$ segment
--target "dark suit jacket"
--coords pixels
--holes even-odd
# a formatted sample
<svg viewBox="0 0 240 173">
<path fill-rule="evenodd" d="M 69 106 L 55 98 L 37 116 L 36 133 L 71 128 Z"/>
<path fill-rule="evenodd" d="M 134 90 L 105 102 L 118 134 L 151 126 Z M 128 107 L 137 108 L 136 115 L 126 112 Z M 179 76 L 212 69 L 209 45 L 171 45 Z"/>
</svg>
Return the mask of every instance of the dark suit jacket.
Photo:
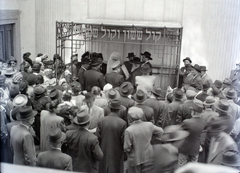
<svg viewBox="0 0 240 173">
<path fill-rule="evenodd" d="M 56 149 L 51 149 L 51 150 L 39 153 L 38 156 L 37 166 L 42 167 L 56 169 L 72 171 L 72 158 L 68 155 L 61 152 L 60 150 Z"/>
<path fill-rule="evenodd" d="M 189 132 L 190 133 L 188 137 L 185 139 L 182 145 L 179 149 L 179 153 L 181 153 L 185 155 L 196 155 L 199 153 L 200 143 L 200 136 L 205 126 L 205 124 L 203 120 L 202 120 L 198 117 L 192 117 L 191 119 L 187 119 L 183 121 L 182 126 L 183 130 L 185 130 Z"/>
<path fill-rule="evenodd" d="M 120 100 L 122 105 L 126 107 L 128 109 L 130 107 L 134 106 L 135 103 L 134 100 L 133 100 L 128 97 L 126 97 L 120 96 L 119 100 Z"/>
<path fill-rule="evenodd" d="M 86 70 L 81 67 L 78 72 L 78 80 L 81 85 L 83 91 L 84 90 L 85 90 L 84 78 L 84 74 Z"/>
<path fill-rule="evenodd" d="M 101 88 L 102 91 L 105 84 L 106 84 L 105 79 L 103 75 L 103 74 L 98 71 L 94 69 L 90 69 L 90 70 L 85 71 L 84 76 L 85 89 L 89 92 L 90 92 L 93 86 L 97 86 Z"/>
<path fill-rule="evenodd" d="M 166 126 L 169 125 L 174 125 L 176 124 L 176 120 L 177 114 L 178 109 L 182 103 L 181 101 L 176 101 L 174 100 L 173 102 L 168 105 L 167 116 L 170 120 L 170 122 L 167 122 L 166 120 L 165 124 Z"/>
<path fill-rule="evenodd" d="M 97 137 L 84 128 L 80 128 L 75 130 L 70 130 L 66 132 L 67 150 L 67 154 L 71 156 L 72 158 L 73 167 L 73 171 L 82 172 L 97 172 L 98 166 L 98 161 L 102 159 L 103 158 L 103 154 L 98 141 Z"/>
<path fill-rule="evenodd" d="M 157 100 L 152 98 L 150 98 L 146 100 L 145 99 L 144 104 L 152 108 L 154 112 L 154 122 L 156 123 L 159 116 L 161 116 L 165 105 Z"/>
<path fill-rule="evenodd" d="M 190 85 L 191 86 L 198 90 L 202 90 L 203 88 L 203 83 L 202 78 L 200 74 L 198 74 L 194 77 L 193 78 Z"/>
<path fill-rule="evenodd" d="M 208 94 L 202 91 L 201 93 L 196 96 L 196 98 L 202 101 L 203 103 L 208 95 L 209 96 Z"/>
<path fill-rule="evenodd" d="M 132 63 L 129 61 L 125 61 L 123 64 L 125 65 L 130 75 L 132 67 Z"/>
<path fill-rule="evenodd" d="M 118 117 L 122 119 L 127 122 L 127 110 L 125 106 L 121 105 L 120 110 L 118 112 Z M 104 116 L 108 116 L 111 112 L 111 109 L 107 106 L 103 108 L 104 112 Z"/>
<path fill-rule="evenodd" d="M 124 77 L 121 75 L 115 72 L 110 72 L 112 73 L 108 73 L 105 75 L 106 83 L 110 83 L 113 87 L 113 88 L 120 87 L 120 86 L 124 81 Z"/>
<path fill-rule="evenodd" d="M 126 122 L 119 118 L 117 114 L 115 113 L 110 113 L 110 114 L 102 119 L 101 120 L 98 124 L 97 130 L 96 134 L 99 140 L 100 146 L 103 152 L 104 157 L 103 158 L 99 163 L 99 172 L 103 173 L 106 172 L 112 172 L 116 173 L 119 172 L 119 173 L 123 172 L 123 164 L 124 154 L 123 156 L 124 151 L 123 150 L 124 132 L 126 128 Z"/>
<path fill-rule="evenodd" d="M 34 140 L 31 134 L 26 127 L 20 124 L 19 125 L 13 126 L 11 130 L 11 143 L 13 150 L 14 156 L 13 163 L 15 164 L 24 165 L 28 165 L 35 166 L 36 164 L 36 152 L 34 142 Z"/>
<path fill-rule="evenodd" d="M 187 100 L 187 101 L 183 103 L 183 104 L 179 106 L 177 113 L 176 122 L 177 124 L 181 124 L 183 120 L 184 121 L 186 119 L 190 119 L 192 117 L 191 114 L 191 109 L 189 108 L 193 107 L 194 103 L 193 104 L 193 100 Z"/>
</svg>

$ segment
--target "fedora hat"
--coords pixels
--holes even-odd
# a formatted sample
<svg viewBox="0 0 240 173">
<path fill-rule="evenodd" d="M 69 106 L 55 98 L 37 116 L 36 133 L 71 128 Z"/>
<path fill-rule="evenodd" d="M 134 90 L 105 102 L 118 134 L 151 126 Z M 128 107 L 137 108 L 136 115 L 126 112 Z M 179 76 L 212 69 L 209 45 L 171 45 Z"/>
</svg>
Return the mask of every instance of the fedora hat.
<svg viewBox="0 0 240 173">
<path fill-rule="evenodd" d="M 146 94 L 142 89 L 138 89 L 137 91 L 133 96 L 134 100 L 138 102 L 142 102 L 146 100 L 147 99 L 147 95 Z"/>
<path fill-rule="evenodd" d="M 100 58 L 92 58 L 91 61 L 90 65 L 93 67 L 95 67 L 103 63 L 103 60 Z"/>
<path fill-rule="evenodd" d="M 87 56 L 81 58 L 81 64 L 89 64 L 90 62 L 90 61 L 89 57 L 85 57 Z"/>
<path fill-rule="evenodd" d="M 234 89 L 229 89 L 226 95 L 227 98 L 231 99 L 235 99 L 237 96 L 237 95 Z"/>
<path fill-rule="evenodd" d="M 187 60 L 191 63 L 192 63 L 191 59 L 189 57 L 185 57 L 187 58 L 183 59 L 183 63 L 186 59 Z"/>
<path fill-rule="evenodd" d="M 151 55 L 152 54 L 147 51 L 143 52 L 145 53 L 141 53 L 141 55 L 145 55 L 145 57 L 146 57 L 151 60 L 152 60 Z"/>
<path fill-rule="evenodd" d="M 132 52 L 127 54 L 129 55 L 125 58 L 131 58 L 135 57 L 134 53 Z"/>
<path fill-rule="evenodd" d="M 37 111 L 34 111 L 31 106 L 24 106 L 20 108 L 19 113 L 16 118 L 18 119 L 16 120 L 27 120 L 37 115 Z"/>
<path fill-rule="evenodd" d="M 161 88 L 157 88 L 154 86 L 151 91 L 153 94 L 159 97 L 163 96 L 161 94 L 161 90 L 162 92 Z"/>
<path fill-rule="evenodd" d="M 46 90 L 45 88 L 41 86 L 38 86 L 34 88 L 34 94 L 36 98 L 38 98 L 42 97 Z"/>
<path fill-rule="evenodd" d="M 25 90 L 25 88 L 26 90 L 28 86 L 28 82 L 26 80 L 22 80 L 19 84 L 19 91 L 21 92 Z"/>
<path fill-rule="evenodd" d="M 117 110 L 121 109 L 121 101 L 116 99 L 114 100 L 110 100 L 108 107 L 112 109 L 119 109 Z"/>
<path fill-rule="evenodd" d="M 223 84 L 226 84 L 231 85 L 232 84 L 232 80 L 228 78 L 226 78 L 223 80 Z"/>
<path fill-rule="evenodd" d="M 197 64 L 196 64 L 193 66 L 191 67 L 193 68 L 199 72 L 201 72 L 201 69 L 199 65 Z"/>
<path fill-rule="evenodd" d="M 200 66 L 201 71 L 207 71 L 206 66 Z"/>
<path fill-rule="evenodd" d="M 197 94 L 195 91 L 191 90 L 188 89 L 186 92 L 186 97 L 189 99 L 193 99 Z"/>
<path fill-rule="evenodd" d="M 18 94 L 13 100 L 13 106 L 17 107 L 21 107 L 26 105 L 28 101 L 28 99 L 26 95 L 22 94 Z"/>
<path fill-rule="evenodd" d="M 240 166 L 240 157 L 238 151 L 234 150 L 228 150 L 224 152 L 222 157 L 222 161 L 221 164 L 227 166 L 234 166 L 232 167 L 237 166 L 235 167 L 239 166 Z"/>
<path fill-rule="evenodd" d="M 61 94 L 59 90 L 55 88 L 56 89 L 52 89 L 49 94 L 49 98 L 52 100 L 59 99 L 62 97 L 62 92 Z"/>
<path fill-rule="evenodd" d="M 222 87 L 222 82 L 219 80 L 215 80 L 213 84 L 214 86 L 218 88 L 218 89 Z"/>
<path fill-rule="evenodd" d="M 134 57 L 131 61 L 130 59 L 131 62 L 137 64 L 141 64 L 141 59 L 138 57 Z"/>
<path fill-rule="evenodd" d="M 143 64 L 143 66 L 141 67 L 141 71 L 144 73 L 150 73 L 152 69 L 151 68 L 150 64 L 148 63 L 147 63 Z"/>
<path fill-rule="evenodd" d="M 201 113 L 203 110 L 203 102 L 201 100 L 195 99 L 194 99 L 193 103 L 195 104 L 191 105 L 193 106 L 189 108 L 193 110 L 196 112 Z"/>
<path fill-rule="evenodd" d="M 214 107 L 218 110 L 222 112 L 229 113 L 231 110 L 230 104 L 229 104 L 228 100 L 224 99 L 221 99 L 221 101 L 220 99 L 218 103 L 215 103 Z"/>
<path fill-rule="evenodd" d="M 215 101 L 214 97 L 212 96 L 207 96 L 204 102 L 202 103 L 205 105 L 210 105 L 208 106 L 213 105 L 214 105 Z"/>
<path fill-rule="evenodd" d="M 32 85 L 36 84 L 37 80 L 38 80 L 37 75 L 33 74 L 29 74 L 26 80 L 27 80 L 28 84 L 28 85 L 32 86 Z"/>
<path fill-rule="evenodd" d="M 84 54 L 82 54 L 81 58 L 82 56 L 82 58 L 87 56 L 88 58 L 90 55 L 89 51 L 85 52 Z"/>
<path fill-rule="evenodd" d="M 120 96 L 119 92 L 115 89 L 111 88 L 113 89 L 108 90 L 106 94 L 105 93 L 105 97 L 109 100 L 113 100 L 121 98 L 120 97 Z"/>
<path fill-rule="evenodd" d="M 4 74 L 6 75 L 4 76 L 10 76 L 16 73 L 13 69 L 14 68 L 7 68 Z"/>
<path fill-rule="evenodd" d="M 73 122 L 78 125 L 83 125 L 88 123 L 91 119 L 90 115 L 88 114 L 87 113 L 85 109 L 82 110 L 77 113 L 77 116 L 74 117 Z"/>
<path fill-rule="evenodd" d="M 61 131 L 60 128 L 55 128 L 51 129 L 51 130 L 47 137 L 48 142 L 53 143 L 59 143 L 65 140 L 66 138 L 66 134 Z"/>
<path fill-rule="evenodd" d="M 175 99 L 179 100 L 183 98 L 183 92 L 179 89 L 177 89 L 173 91 L 173 95 Z"/>
<path fill-rule="evenodd" d="M 169 125 L 171 126 L 166 126 L 168 127 L 164 128 L 164 133 L 161 137 L 161 140 L 167 142 L 177 141 L 180 140 L 185 139 L 188 135 L 189 137 L 189 132 L 182 130 L 182 129 L 180 125 Z"/>
<path fill-rule="evenodd" d="M 83 101 L 88 101 L 86 100 L 94 99 L 96 97 L 92 94 L 94 93 L 89 92 L 85 94 L 85 97 Z"/>
<path fill-rule="evenodd" d="M 131 94 L 132 94 L 134 88 L 133 87 L 132 83 L 128 82 L 124 82 L 124 84 L 123 82 L 119 89 L 119 92 L 121 96 L 127 96 Z"/>
<path fill-rule="evenodd" d="M 227 126 L 223 124 L 225 123 L 223 122 L 224 120 L 217 119 L 217 120 L 211 122 L 209 128 L 208 126 L 208 131 L 211 132 L 219 132 L 223 131 L 227 129 Z"/>
</svg>

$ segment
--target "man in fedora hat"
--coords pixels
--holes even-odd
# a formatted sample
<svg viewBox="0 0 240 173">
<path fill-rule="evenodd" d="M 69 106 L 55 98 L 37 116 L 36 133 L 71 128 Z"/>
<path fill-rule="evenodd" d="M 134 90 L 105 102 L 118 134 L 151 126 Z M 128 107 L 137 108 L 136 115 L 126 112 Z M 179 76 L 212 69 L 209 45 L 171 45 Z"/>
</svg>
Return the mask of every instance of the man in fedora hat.
<svg viewBox="0 0 240 173">
<path fill-rule="evenodd" d="M 172 102 L 168 105 L 166 117 L 165 115 L 164 119 L 163 128 L 169 125 L 175 125 L 176 123 L 177 112 L 179 107 L 182 103 L 181 99 L 183 98 L 183 93 L 180 89 L 177 89 L 173 90 L 173 97 L 174 97 Z"/>
<path fill-rule="evenodd" d="M 135 88 L 135 77 L 138 76 L 142 75 L 141 66 L 141 62 L 139 57 L 134 57 L 132 61 L 133 65 L 129 78 L 126 80 L 132 83 Z"/>
<path fill-rule="evenodd" d="M 48 142 L 50 143 L 51 147 L 51 149 L 47 151 L 41 152 L 38 155 L 38 157 L 37 166 L 41 167 L 48 168 L 63 170 L 72 171 L 72 158 L 68 155 L 61 152 L 61 147 L 63 143 L 63 142 L 66 138 L 66 135 L 58 128 L 54 128 L 49 132 L 48 137 Z"/>
<path fill-rule="evenodd" d="M 185 57 L 187 58 L 183 59 L 184 66 L 180 68 L 179 73 L 179 84 L 178 88 L 181 88 L 183 84 L 183 83 L 188 84 L 187 81 L 190 81 L 185 79 L 187 78 L 192 79 L 189 77 L 192 77 L 191 73 L 189 72 L 191 72 L 191 68 L 189 67 L 193 66 L 191 64 L 192 62 L 190 58 L 189 57 Z"/>
<path fill-rule="evenodd" d="M 159 116 L 162 116 L 163 111 L 164 107 L 164 104 L 161 102 L 159 102 L 158 98 L 162 96 L 161 93 L 161 88 L 158 88 L 154 86 L 151 90 L 151 92 L 149 94 L 149 98 L 147 98 L 144 102 L 144 104 L 152 108 L 154 112 L 154 122 L 156 123 Z"/>
<path fill-rule="evenodd" d="M 103 152 L 103 158 L 99 163 L 99 172 L 123 172 L 124 169 L 123 164 L 124 156 L 123 145 L 124 139 L 123 139 L 125 128 L 126 130 L 127 125 L 126 121 L 125 121 L 119 117 L 118 113 L 122 106 L 120 101 L 118 100 L 111 100 L 109 103 L 110 113 L 99 121 L 96 134 L 98 138 L 100 145 L 101 148 Z"/>
<path fill-rule="evenodd" d="M 202 91 L 197 94 L 196 97 L 198 99 L 202 101 L 203 103 L 205 101 L 206 97 L 208 97 L 209 96 L 208 91 L 210 87 L 211 86 L 207 83 L 205 83 L 204 82 Z"/>
<path fill-rule="evenodd" d="M 239 170 L 240 166 L 240 159 L 239 152 L 235 150 L 227 150 L 229 151 L 225 151 L 223 154 L 221 165 L 222 165 L 234 168 Z"/>
<path fill-rule="evenodd" d="M 106 83 L 104 76 L 100 71 L 101 65 L 102 65 L 102 61 L 101 59 L 96 57 L 97 58 L 93 58 L 90 64 L 91 68 L 91 69 L 85 71 L 84 76 L 84 82 L 85 86 L 84 88 L 89 92 L 90 92 L 93 86 L 97 86 L 101 88 L 101 91 Z"/>
<path fill-rule="evenodd" d="M 192 66 L 192 70 L 191 72 L 193 76 L 193 78 L 190 84 L 190 86 L 194 87 L 197 91 L 198 91 L 202 90 L 203 86 L 203 81 L 201 75 L 201 69 L 199 65 L 198 64 L 194 64 L 196 65 Z"/>
<path fill-rule="evenodd" d="M 17 119 L 21 121 L 20 125 L 13 126 L 11 130 L 11 144 L 13 149 L 14 159 L 13 157 L 13 162 L 14 164 L 35 166 L 36 164 L 36 153 L 33 136 L 30 132 L 30 127 L 33 123 L 36 115 L 38 113 L 35 111 L 33 111 L 31 107 L 21 107 Z"/>
<path fill-rule="evenodd" d="M 182 129 L 180 125 L 171 125 L 164 128 L 164 132 L 161 137 L 161 140 L 165 143 L 163 144 L 159 144 L 153 145 L 154 155 L 154 164 L 155 170 L 154 168 L 154 173 L 163 172 L 173 172 L 177 169 L 178 163 L 178 148 L 186 137 L 190 134 L 186 131 Z"/>
<path fill-rule="evenodd" d="M 105 76 L 106 82 L 112 85 L 114 87 L 112 88 L 120 87 L 120 86 L 124 81 L 124 76 L 123 76 L 120 74 L 121 70 L 120 65 L 121 67 L 121 63 L 120 61 L 116 61 L 111 64 L 112 71 L 111 73 L 107 73 Z"/>
<path fill-rule="evenodd" d="M 119 100 L 120 100 L 122 105 L 126 107 L 127 109 L 135 104 L 134 100 L 133 100 L 130 98 L 129 97 L 132 93 L 134 89 L 132 83 L 128 82 L 124 82 L 120 87 L 119 90 L 120 96 Z"/>
<path fill-rule="evenodd" d="M 96 136 L 88 131 L 88 127 L 91 119 L 91 117 L 85 110 L 81 110 L 73 120 L 74 124 L 79 126 L 79 128 L 72 130 L 70 130 L 66 132 L 67 154 L 68 154 L 72 157 L 73 163 L 73 171 L 82 172 L 88 172 L 93 173 L 98 172 L 98 161 L 102 159 L 103 158 L 103 154 Z"/>
<path fill-rule="evenodd" d="M 106 97 L 108 98 L 108 105 L 103 108 L 104 110 L 104 116 L 109 116 L 107 115 L 111 113 L 111 106 L 112 102 L 116 103 L 116 101 L 120 104 L 119 109 L 120 110 L 114 112 L 117 113 L 118 117 L 119 117 L 125 121 L 127 122 L 127 108 L 121 104 L 120 97 L 120 96 L 119 92 L 115 89 L 110 89 L 108 93 L 107 91 Z"/>
<path fill-rule="evenodd" d="M 158 140 L 163 133 L 163 129 L 154 125 L 150 122 L 146 122 L 142 121 L 144 114 L 143 110 L 141 108 L 135 107 L 131 107 L 128 111 L 129 118 L 131 119 L 132 123 L 125 131 L 124 140 L 124 150 L 126 153 L 128 157 L 127 163 L 128 165 L 128 172 L 132 173 L 145 172 L 150 172 L 154 169 L 153 164 L 154 162 L 153 157 L 153 148 L 151 144 L 151 141 L 153 134 Z"/>
<path fill-rule="evenodd" d="M 79 70 L 78 71 L 78 80 L 81 85 L 82 90 L 85 90 L 84 86 L 85 88 L 84 79 L 84 75 L 85 71 L 89 69 L 90 63 L 90 61 L 89 54 L 90 56 L 89 52 L 85 52 L 82 56 L 81 61 L 81 66 Z"/>
<path fill-rule="evenodd" d="M 226 126 L 222 124 L 222 120 L 217 120 L 212 122 L 209 128 L 210 135 L 212 136 L 210 143 L 208 159 L 207 157 L 207 163 L 221 165 L 223 154 L 225 152 L 230 150 L 234 150 L 236 151 L 238 150 L 237 146 L 235 142 L 225 131 L 227 127 Z"/>
<path fill-rule="evenodd" d="M 179 149 L 179 154 L 178 163 L 179 167 L 183 166 L 184 165 L 188 162 L 197 162 L 198 160 L 200 145 L 200 136 L 205 126 L 204 121 L 200 119 L 200 114 L 202 113 L 203 109 L 203 105 L 202 101 L 195 99 L 191 108 L 191 112 L 192 118 L 188 119 L 186 119 L 182 122 L 182 126 L 183 130 L 185 130 L 189 132 L 189 135 L 185 140 Z"/>
<path fill-rule="evenodd" d="M 227 93 L 226 92 L 226 97 L 230 105 L 231 109 L 230 115 L 232 115 L 234 123 L 239 117 L 240 115 L 240 106 L 236 104 L 234 100 L 237 98 L 237 95 L 234 89 L 229 89 Z"/>
<path fill-rule="evenodd" d="M 151 55 L 152 54 L 147 51 L 143 52 L 145 53 L 141 53 L 141 57 L 142 55 L 141 59 L 142 65 L 147 64 L 149 64 L 152 69 L 152 66 L 150 62 L 148 61 L 153 60 L 151 56 Z M 151 72 L 150 73 L 151 75 Z"/>
<path fill-rule="evenodd" d="M 177 112 L 176 123 L 176 124 L 180 124 L 186 119 L 190 119 L 192 117 L 191 112 L 191 108 L 194 104 L 194 99 L 197 93 L 195 91 L 191 90 L 187 90 L 186 93 L 187 100 L 182 104 L 179 107 Z"/>
<path fill-rule="evenodd" d="M 83 100 L 86 104 L 82 106 L 81 106 L 80 110 L 84 110 L 90 115 L 91 119 L 91 120 L 88 127 L 88 128 L 93 131 L 91 132 L 96 132 L 96 128 L 98 123 L 100 119 L 100 118 L 104 117 L 104 112 L 103 108 L 100 107 L 95 105 L 94 103 L 95 99 L 95 96 L 90 92 L 89 92 L 85 95 L 85 99 Z"/>
<path fill-rule="evenodd" d="M 154 124 L 154 110 L 150 107 L 144 104 L 144 102 L 147 98 L 147 94 L 145 93 L 147 93 L 146 89 L 142 87 L 138 87 L 136 92 L 133 96 L 134 99 L 136 103 L 134 107 L 141 108 L 143 110 L 144 114 L 141 119 L 142 121 L 146 121 L 151 122 Z M 129 125 L 131 123 L 131 119 L 129 119 L 128 121 Z"/>
<path fill-rule="evenodd" d="M 129 78 L 131 71 L 132 73 L 133 62 L 132 64 L 133 59 L 136 55 L 135 56 L 133 52 L 130 52 L 126 58 L 129 60 L 125 61 L 124 60 L 123 66 L 122 64 L 121 68 L 127 80 Z"/>
<path fill-rule="evenodd" d="M 212 79 L 210 78 L 206 72 L 207 71 L 206 66 L 200 66 L 201 71 L 201 75 L 203 84 L 209 84 L 211 86 L 213 83 Z"/>
<path fill-rule="evenodd" d="M 224 99 L 220 99 L 218 103 L 215 103 L 214 108 L 215 106 L 215 110 L 219 115 L 218 119 L 220 119 L 223 124 L 221 125 L 224 125 L 226 127 L 225 132 L 229 134 L 232 131 L 234 123 L 232 115 L 230 114 L 232 110 L 232 109 L 228 101 L 229 100 Z"/>
</svg>

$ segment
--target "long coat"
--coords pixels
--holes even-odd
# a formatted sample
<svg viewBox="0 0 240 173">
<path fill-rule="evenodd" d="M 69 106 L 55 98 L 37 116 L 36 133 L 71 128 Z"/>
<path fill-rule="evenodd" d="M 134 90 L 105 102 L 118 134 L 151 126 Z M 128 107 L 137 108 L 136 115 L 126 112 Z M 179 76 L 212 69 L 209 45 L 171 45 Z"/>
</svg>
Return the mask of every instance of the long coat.
<svg viewBox="0 0 240 173">
<path fill-rule="evenodd" d="M 56 169 L 72 171 L 72 158 L 68 155 L 61 152 L 60 150 L 56 149 L 51 149 L 51 150 L 39 153 L 38 155 L 38 159 L 37 164 L 39 167 L 49 168 Z"/>
<path fill-rule="evenodd" d="M 20 124 L 12 127 L 11 132 L 11 143 L 13 150 L 14 155 L 13 162 L 15 164 L 24 165 L 28 165 L 35 166 L 36 164 L 36 152 L 34 142 L 34 140 L 30 132 L 29 133 L 29 129 L 21 124 Z"/>
<path fill-rule="evenodd" d="M 153 159 L 153 148 L 150 142 L 153 134 L 154 135 L 160 137 L 163 133 L 163 129 L 154 125 L 150 122 L 143 122 L 140 120 L 136 121 L 135 121 L 125 130 L 124 143 L 124 150 L 127 154 L 128 158 L 128 165 L 131 166 L 136 166 L 147 162 Z"/>
<path fill-rule="evenodd" d="M 106 83 L 104 76 L 102 73 L 94 69 L 90 69 L 90 70 L 85 71 L 84 76 L 84 81 L 85 87 L 83 88 L 89 92 L 90 92 L 93 86 L 98 86 L 102 90 Z"/>
<path fill-rule="evenodd" d="M 42 151 L 46 151 L 51 149 L 50 145 L 47 139 L 47 137 L 49 133 L 51 130 L 52 129 L 56 127 L 60 128 L 63 132 L 65 128 L 64 125 L 64 119 L 61 117 L 56 115 L 55 113 L 44 110 L 43 111 L 42 109 L 40 118 L 41 120 L 40 137 L 40 150 Z"/>
<path fill-rule="evenodd" d="M 218 142 L 216 143 L 215 137 L 212 137 L 210 144 L 209 153 L 207 161 L 207 163 L 216 164 L 221 165 L 223 152 L 229 150 L 238 150 L 237 146 L 235 142 L 228 134 L 224 132 L 220 132 L 218 140 L 217 140 Z"/>
<path fill-rule="evenodd" d="M 112 73 L 108 73 L 105 75 L 106 83 L 110 83 L 113 87 L 113 88 L 120 87 L 120 86 L 124 81 L 124 76 L 120 75 L 121 74 L 114 72 L 110 72 Z"/>
<path fill-rule="evenodd" d="M 196 155 L 199 153 L 200 143 L 200 136 L 205 126 L 204 122 L 198 117 L 192 117 L 191 119 L 187 119 L 183 121 L 182 126 L 182 128 L 190 133 L 189 135 L 184 141 L 182 145 L 179 149 L 179 153 L 181 153 L 185 155 Z"/>
<path fill-rule="evenodd" d="M 100 146 L 103 152 L 104 157 L 103 158 L 99 163 L 99 173 L 119 173 L 123 172 L 123 163 L 124 155 L 123 146 L 124 136 L 124 132 L 126 128 L 126 122 L 120 118 L 118 116 L 116 113 L 110 113 L 110 114 L 102 119 L 98 124 L 97 130 L 96 134 L 99 140 Z"/>
<path fill-rule="evenodd" d="M 102 159 L 103 158 L 103 154 L 101 149 L 97 138 L 94 134 L 90 133 L 87 129 L 81 127 L 75 130 L 70 130 L 66 132 L 67 154 L 68 154 L 72 157 L 73 171 L 82 172 L 88 172 L 92 173 L 93 172 L 97 172 L 98 166 L 98 161 Z"/>
</svg>

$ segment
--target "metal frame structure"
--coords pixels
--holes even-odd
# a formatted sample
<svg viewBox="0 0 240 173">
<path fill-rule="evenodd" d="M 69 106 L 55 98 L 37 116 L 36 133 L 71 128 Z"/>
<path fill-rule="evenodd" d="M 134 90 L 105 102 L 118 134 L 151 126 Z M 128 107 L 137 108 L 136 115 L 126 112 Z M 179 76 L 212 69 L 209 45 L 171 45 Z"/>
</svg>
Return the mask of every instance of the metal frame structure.
<svg viewBox="0 0 240 173">
<path fill-rule="evenodd" d="M 164 76 L 171 77 L 171 81 L 168 81 L 170 86 L 175 87 L 178 83 L 178 69 L 180 61 L 180 57 L 182 34 L 182 26 L 179 24 L 177 25 L 165 23 L 157 23 L 145 22 L 143 25 L 139 24 L 133 24 L 125 22 L 119 21 L 113 21 L 115 22 L 107 21 L 105 22 L 97 20 L 98 21 L 90 21 L 68 22 L 56 22 L 56 53 L 62 57 L 65 63 L 65 54 L 66 50 L 70 51 L 71 58 L 74 53 L 76 53 L 78 49 L 84 49 L 84 51 L 97 52 L 101 51 L 101 46 L 109 44 L 119 44 L 124 46 L 129 45 L 134 45 L 139 47 L 140 52 L 147 50 L 151 50 L 151 52 L 154 52 L 155 57 L 159 58 L 155 64 L 153 62 L 153 74 L 159 75 L 159 87 L 166 87 L 161 85 Z"/>
</svg>

